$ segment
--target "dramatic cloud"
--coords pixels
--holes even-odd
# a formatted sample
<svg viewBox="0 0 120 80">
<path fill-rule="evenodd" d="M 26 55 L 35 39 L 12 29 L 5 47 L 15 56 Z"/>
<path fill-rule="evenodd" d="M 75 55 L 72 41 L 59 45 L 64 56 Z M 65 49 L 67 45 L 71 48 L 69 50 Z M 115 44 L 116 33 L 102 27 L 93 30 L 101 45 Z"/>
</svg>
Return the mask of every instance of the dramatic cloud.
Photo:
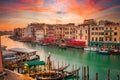
<svg viewBox="0 0 120 80">
<path fill-rule="evenodd" d="M 119 8 L 120 2 L 120 0 L 0 0 L 0 20 L 1 22 L 0 29 L 8 29 L 7 24 L 9 25 L 9 30 L 10 28 L 13 29 L 14 27 L 18 27 L 20 26 L 24 27 L 31 22 L 36 22 L 53 23 L 68 23 L 72 22 L 76 23 L 80 23 L 85 19 L 92 18 L 99 19 L 104 19 L 104 16 L 107 16 L 106 19 L 111 19 L 115 20 L 115 18 L 112 16 L 115 15 L 116 19 L 116 21 L 120 21 L 119 15 L 120 11 L 120 6 Z M 112 17 L 109 17 L 110 16 Z"/>
</svg>

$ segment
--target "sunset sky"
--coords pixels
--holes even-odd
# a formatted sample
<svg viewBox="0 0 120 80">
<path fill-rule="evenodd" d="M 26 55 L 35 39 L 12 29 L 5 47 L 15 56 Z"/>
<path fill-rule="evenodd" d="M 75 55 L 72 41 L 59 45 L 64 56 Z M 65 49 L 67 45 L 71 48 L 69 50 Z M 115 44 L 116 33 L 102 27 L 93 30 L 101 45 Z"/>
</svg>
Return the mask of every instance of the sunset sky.
<svg viewBox="0 0 120 80">
<path fill-rule="evenodd" d="M 55 24 L 66 23 L 74 23 L 79 24 L 77 23 L 82 23 L 84 19 L 90 19 L 92 18 L 98 20 L 109 20 L 113 21 L 120 22 L 120 0 L 0 0 L 0 30 L 12 30 L 17 27 L 25 27 L 30 23 L 36 22 L 43 23 Z"/>
</svg>

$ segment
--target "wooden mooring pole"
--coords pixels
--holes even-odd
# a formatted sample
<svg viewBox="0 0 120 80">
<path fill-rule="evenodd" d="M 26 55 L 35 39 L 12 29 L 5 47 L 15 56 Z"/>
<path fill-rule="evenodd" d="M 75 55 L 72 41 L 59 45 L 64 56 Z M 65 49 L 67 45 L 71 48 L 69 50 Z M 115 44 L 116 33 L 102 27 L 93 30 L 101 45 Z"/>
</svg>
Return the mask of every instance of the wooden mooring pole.
<svg viewBox="0 0 120 80">
<path fill-rule="evenodd" d="M 106 80 L 110 80 L 110 69 L 108 69 L 108 79 Z"/>
<path fill-rule="evenodd" d="M 98 73 L 96 73 L 96 80 L 98 80 Z"/>
<path fill-rule="evenodd" d="M 89 66 L 87 66 L 87 80 L 89 80 Z"/>
<path fill-rule="evenodd" d="M 84 67 L 82 65 L 82 80 L 83 80 L 84 74 Z"/>
<path fill-rule="evenodd" d="M 86 67 L 84 67 L 84 80 L 86 80 Z"/>
<path fill-rule="evenodd" d="M 77 80 L 79 80 L 79 69 L 77 72 Z"/>
<path fill-rule="evenodd" d="M 117 80 L 120 80 L 119 77 L 119 75 L 117 75 Z"/>
<path fill-rule="evenodd" d="M 74 64 L 72 67 L 72 71 L 74 71 Z M 74 78 L 72 79 L 74 80 Z M 74 77 L 74 74 L 73 75 Z"/>
</svg>

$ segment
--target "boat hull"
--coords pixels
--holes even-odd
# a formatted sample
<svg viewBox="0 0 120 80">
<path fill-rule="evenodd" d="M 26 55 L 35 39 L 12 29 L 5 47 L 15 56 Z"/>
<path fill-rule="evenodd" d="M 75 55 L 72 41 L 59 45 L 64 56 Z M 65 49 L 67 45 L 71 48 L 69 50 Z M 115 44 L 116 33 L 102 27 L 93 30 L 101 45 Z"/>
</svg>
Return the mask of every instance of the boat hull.
<svg viewBox="0 0 120 80">
<path fill-rule="evenodd" d="M 109 55 L 109 51 L 99 51 L 96 53 L 104 55 Z"/>
<path fill-rule="evenodd" d="M 115 55 L 119 55 L 119 53 L 120 55 L 119 50 L 110 50 L 110 54 Z"/>
</svg>

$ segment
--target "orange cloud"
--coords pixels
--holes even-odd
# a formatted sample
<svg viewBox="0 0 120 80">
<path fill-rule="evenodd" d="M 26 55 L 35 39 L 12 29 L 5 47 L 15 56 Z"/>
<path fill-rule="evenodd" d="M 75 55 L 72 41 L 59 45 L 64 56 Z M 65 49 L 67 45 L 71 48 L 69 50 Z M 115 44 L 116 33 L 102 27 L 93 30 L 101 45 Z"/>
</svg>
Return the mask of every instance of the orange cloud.
<svg viewBox="0 0 120 80">
<path fill-rule="evenodd" d="M 38 4 L 42 4 L 43 2 L 43 0 L 37 0 L 36 3 Z"/>
<path fill-rule="evenodd" d="M 25 3 L 34 3 L 36 1 L 34 0 L 20 0 L 20 2 Z"/>
<path fill-rule="evenodd" d="M 40 12 L 56 12 L 56 10 L 52 8 L 42 8 L 33 7 L 29 8 L 29 11 Z"/>
<path fill-rule="evenodd" d="M 27 25 L 20 22 L 19 23 L 17 22 L 12 23 L 14 22 L 8 22 L 4 21 L 6 22 L 0 22 L 1 26 L 0 24 L 0 31 L 3 30 L 13 30 L 14 28 L 21 27 L 22 28 L 26 26 Z"/>
<path fill-rule="evenodd" d="M 68 0 L 57 0 L 58 3 L 66 2 Z"/>
<path fill-rule="evenodd" d="M 44 11 L 48 11 L 50 9 L 47 9 L 43 7 L 44 8 L 41 8 L 37 7 L 43 3 L 43 0 L 20 0 L 20 2 L 18 3 L 13 3 L 15 4 L 8 6 L 10 5 L 4 4 L 0 5 L 0 14 L 7 13 L 17 12 L 24 11 L 35 11 L 39 12 L 40 10 L 40 12 Z M 51 8 L 50 11 L 52 11 Z M 36 9 L 35 10 L 35 8 L 36 8 Z"/>
<path fill-rule="evenodd" d="M 68 12 L 70 12 L 78 14 L 83 17 L 86 18 L 88 18 L 92 13 L 91 14 L 92 10 L 97 11 L 94 7 L 87 5 L 88 6 L 84 5 L 81 4 L 80 6 L 79 2 L 78 4 L 76 0 L 71 0 L 71 1 L 68 8 Z"/>
<path fill-rule="evenodd" d="M 113 1 L 114 0 L 86 0 L 86 1 L 88 4 L 93 6 L 97 4 L 101 4 Z"/>
<path fill-rule="evenodd" d="M 86 3 L 82 4 L 78 2 L 76 1 L 78 0 L 71 0 L 70 2 L 69 0 L 68 7 L 67 11 L 70 12 L 77 14 L 78 14 L 83 17 L 86 18 L 88 18 L 95 13 L 102 11 L 106 9 L 108 9 L 101 6 L 103 5 L 101 4 L 106 3 L 111 1 L 113 0 L 99 0 L 101 1 L 95 0 L 85 0 L 85 2 Z M 98 5 L 99 5 L 99 6 L 98 7 Z"/>
</svg>

